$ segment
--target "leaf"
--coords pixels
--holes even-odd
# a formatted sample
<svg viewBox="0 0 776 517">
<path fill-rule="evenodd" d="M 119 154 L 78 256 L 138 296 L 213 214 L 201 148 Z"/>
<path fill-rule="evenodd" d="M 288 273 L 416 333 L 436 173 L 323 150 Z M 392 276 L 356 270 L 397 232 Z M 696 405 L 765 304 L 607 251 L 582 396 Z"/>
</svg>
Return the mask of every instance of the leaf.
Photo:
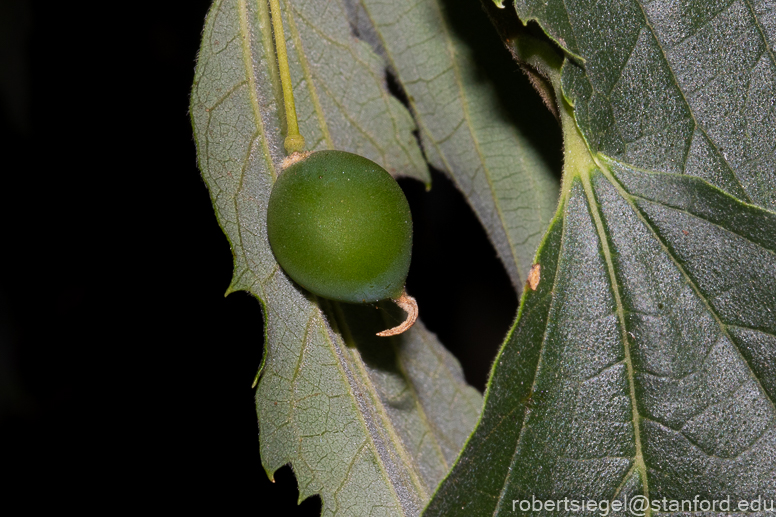
<svg viewBox="0 0 776 517">
<path fill-rule="evenodd" d="M 379 0 L 361 0 L 358 22 L 361 31 L 371 36 L 377 48 L 385 54 L 406 93 L 417 123 L 426 156 L 433 166 L 448 173 L 465 196 L 486 230 L 518 292 L 525 282 L 536 250 L 557 205 L 558 183 L 549 167 L 521 130 L 505 114 L 491 83 L 482 79 L 471 50 L 456 32 L 444 3 L 439 0 L 416 0 L 404 2 L 386 2 Z M 475 4 L 473 15 L 466 11 L 466 16 L 482 16 Z"/>
<path fill-rule="evenodd" d="M 248 290 L 261 301 L 266 321 L 264 366 L 256 395 L 262 459 L 270 478 L 276 469 L 291 462 L 300 487 L 300 498 L 321 493 L 324 515 L 363 514 L 417 515 L 456 456 L 474 424 L 481 406 L 481 395 L 464 382 L 459 364 L 420 323 L 405 335 L 381 340 L 373 335 L 401 319 L 395 307 L 359 307 L 320 300 L 294 285 L 276 264 L 266 238 L 266 207 L 273 182 L 279 171 L 284 124 L 266 3 L 243 0 L 216 0 L 207 18 L 191 99 L 191 113 L 197 142 L 199 163 L 221 225 L 232 246 L 235 268 L 230 290 Z M 334 2 L 302 1 L 282 4 L 301 131 L 312 149 L 336 148 L 356 152 L 379 162 L 391 172 L 428 181 L 428 172 L 413 134 L 413 123 L 406 109 L 386 90 L 383 61 L 365 43 L 352 37 L 342 6 Z"/>
<path fill-rule="evenodd" d="M 643 12 L 684 12 L 673 21 L 701 16 L 706 3 L 641 4 L 602 2 L 582 5 L 549 1 L 548 5 L 517 3 L 522 21 L 534 18 L 572 55 L 561 68 L 562 92 L 574 105 L 561 101 L 566 159 L 560 207 L 536 256 L 542 275 L 536 289 L 524 292 L 517 320 L 495 363 L 479 425 L 424 513 L 428 516 L 514 514 L 522 501 L 559 501 L 558 514 L 572 514 L 571 500 L 626 504 L 641 495 L 650 499 L 653 510 L 679 515 L 662 500 L 731 500 L 734 512 L 739 500 L 776 500 L 776 261 L 776 215 L 771 210 L 776 188 L 770 172 L 755 173 L 756 166 L 771 163 L 773 140 L 764 143 L 740 138 L 741 126 L 768 132 L 758 123 L 773 116 L 773 89 L 733 111 L 723 107 L 741 92 L 723 87 L 748 74 L 750 84 L 776 84 L 771 49 L 759 47 L 770 67 L 758 63 L 743 69 L 730 59 L 729 26 L 697 23 L 695 38 L 705 38 L 703 48 L 713 50 L 696 64 L 702 77 L 712 64 L 718 74 L 682 105 L 672 94 L 684 85 L 672 68 L 671 53 L 656 17 L 645 23 Z M 750 27 L 772 27 L 766 17 L 754 19 Z M 671 90 L 662 79 L 667 72 L 679 86 Z M 739 3 L 715 11 L 732 14 Z M 714 145 L 731 146 L 727 158 Z M 743 44 L 742 54 L 758 46 Z M 706 150 L 693 147 L 703 140 Z"/>
<path fill-rule="evenodd" d="M 637 2 L 632 0 L 615 0 L 587 3 L 567 2 L 560 0 L 519 0 L 514 4 L 522 21 L 538 20 L 551 37 L 579 59 L 569 62 L 563 73 L 564 92 L 575 109 L 576 119 L 592 150 L 641 168 L 698 176 L 744 201 L 776 210 L 776 108 L 776 60 L 774 49 L 776 30 L 772 6 L 764 2 L 730 1 Z"/>
</svg>

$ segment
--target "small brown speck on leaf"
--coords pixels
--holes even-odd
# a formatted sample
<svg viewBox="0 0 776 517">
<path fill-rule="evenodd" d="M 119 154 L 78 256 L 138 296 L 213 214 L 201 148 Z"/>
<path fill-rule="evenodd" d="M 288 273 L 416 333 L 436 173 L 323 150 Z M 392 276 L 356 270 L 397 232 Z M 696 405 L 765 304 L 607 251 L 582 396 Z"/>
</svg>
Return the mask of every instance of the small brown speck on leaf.
<svg viewBox="0 0 776 517">
<path fill-rule="evenodd" d="M 541 270 L 540 264 L 534 264 L 531 269 L 528 276 L 528 284 L 532 290 L 536 290 L 539 284 L 540 280 L 540 268 Z"/>
</svg>

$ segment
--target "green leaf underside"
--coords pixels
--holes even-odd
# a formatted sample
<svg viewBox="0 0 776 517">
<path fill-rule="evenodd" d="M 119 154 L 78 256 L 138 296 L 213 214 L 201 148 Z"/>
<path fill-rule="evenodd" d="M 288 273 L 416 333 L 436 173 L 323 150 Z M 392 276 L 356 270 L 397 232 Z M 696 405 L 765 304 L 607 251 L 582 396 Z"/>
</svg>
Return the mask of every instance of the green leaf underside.
<svg viewBox="0 0 776 517">
<path fill-rule="evenodd" d="M 739 202 L 696 178 L 637 171 L 617 161 L 602 159 L 599 167 L 574 179 L 559 216 L 555 219 L 538 255 L 543 275 L 537 290 L 525 294 L 517 325 L 497 360 L 482 417 L 456 466 L 435 495 L 425 515 L 482 515 L 511 513 L 513 499 L 573 499 L 616 500 L 643 494 L 653 499 L 688 499 L 699 493 L 702 499 L 776 499 L 776 409 L 776 214 Z"/>
<path fill-rule="evenodd" d="M 649 2 L 630 0 L 583 2 L 576 0 L 516 0 L 515 6 L 522 21 L 537 20 L 552 38 L 578 58 L 576 63 L 568 62 L 563 71 L 563 90 L 575 109 L 577 121 L 591 149 L 643 169 L 699 176 L 741 200 L 772 210 L 776 209 L 776 91 L 776 18 L 772 3 L 755 0 L 698 0 L 679 2 Z"/>
<path fill-rule="evenodd" d="M 283 125 L 280 96 L 266 4 L 260 1 L 226 0 L 215 2 L 207 18 L 191 100 L 191 112 L 198 148 L 198 160 L 220 223 L 231 244 L 235 265 L 231 290 L 247 290 L 261 300 L 266 322 L 264 367 L 256 395 L 263 466 L 271 476 L 277 468 L 290 463 L 298 479 L 301 499 L 320 493 L 324 515 L 417 515 L 456 456 L 479 414 L 482 396 L 465 383 L 459 364 L 419 322 L 408 333 L 392 338 L 377 338 L 374 333 L 397 324 L 404 316 L 395 306 L 357 306 L 320 301 L 291 283 L 274 260 L 266 236 L 266 205 L 282 156 Z M 311 149 L 335 148 L 358 153 L 380 163 L 392 174 L 413 176 L 428 183 L 428 172 L 412 133 L 413 123 L 408 113 L 384 86 L 384 63 L 366 44 L 352 37 L 341 5 L 310 1 L 282 5 L 301 131 Z"/>
<path fill-rule="evenodd" d="M 372 36 L 389 61 L 407 95 L 418 125 L 426 157 L 433 166 L 448 173 L 465 196 L 486 230 L 516 289 L 522 289 L 538 246 L 557 205 L 558 193 L 557 179 L 520 131 L 503 116 L 492 85 L 480 78 L 470 50 L 456 35 L 447 19 L 443 2 L 439 0 L 417 0 L 401 2 L 378 0 L 362 0 L 359 22 L 362 31 Z"/>
<path fill-rule="evenodd" d="M 386 318 L 372 306 L 336 305 L 332 302 L 326 311 L 327 319 L 345 338 L 328 328 L 321 313 L 311 319 L 294 363 L 287 352 L 274 363 L 270 354 L 256 397 L 260 420 L 262 459 L 266 469 L 271 472 L 290 461 L 298 479 L 301 499 L 317 493 L 321 494 L 324 515 L 384 513 L 388 515 L 417 515 L 441 476 L 445 474 L 475 422 L 481 402 L 480 394 L 464 384 L 459 365 L 419 322 L 410 332 L 388 340 L 374 336 L 374 329 L 386 325 Z"/>
</svg>

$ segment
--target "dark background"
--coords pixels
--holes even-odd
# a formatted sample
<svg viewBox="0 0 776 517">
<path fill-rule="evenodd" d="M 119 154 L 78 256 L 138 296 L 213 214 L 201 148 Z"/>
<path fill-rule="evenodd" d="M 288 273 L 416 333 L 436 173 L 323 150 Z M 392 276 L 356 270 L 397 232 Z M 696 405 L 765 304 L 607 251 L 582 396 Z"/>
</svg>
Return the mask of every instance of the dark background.
<svg viewBox="0 0 776 517">
<path fill-rule="evenodd" d="M 4 498 L 23 497 L 28 508 L 52 503 L 102 508 L 94 494 L 111 497 L 115 506 L 144 505 L 152 494 L 164 507 L 181 511 L 212 508 L 222 513 L 277 507 L 291 513 L 318 514 L 317 497 L 296 507 L 296 485 L 289 468 L 280 469 L 272 485 L 260 464 L 257 426 L 251 384 L 262 355 L 262 316 L 258 302 L 242 292 L 223 298 L 231 275 L 231 255 L 197 168 L 187 105 L 199 40 L 209 1 L 162 2 L 133 7 L 0 0 L 0 118 L 2 247 L 0 277 L 0 432 L 3 471 L 12 475 L 12 484 L 3 486 Z M 517 299 L 503 268 L 474 215 L 448 180 L 435 171 L 431 193 L 414 181 L 401 180 L 413 210 L 416 242 L 407 290 L 418 298 L 423 321 L 461 360 L 468 380 L 482 391 L 491 362 L 516 313 Z M 503 48 L 476 1 L 453 14 L 453 26 L 474 45 L 483 81 L 496 81 L 506 113 L 528 109 L 531 135 L 542 142 L 553 167 L 559 169 L 560 139 L 557 127 Z"/>
</svg>

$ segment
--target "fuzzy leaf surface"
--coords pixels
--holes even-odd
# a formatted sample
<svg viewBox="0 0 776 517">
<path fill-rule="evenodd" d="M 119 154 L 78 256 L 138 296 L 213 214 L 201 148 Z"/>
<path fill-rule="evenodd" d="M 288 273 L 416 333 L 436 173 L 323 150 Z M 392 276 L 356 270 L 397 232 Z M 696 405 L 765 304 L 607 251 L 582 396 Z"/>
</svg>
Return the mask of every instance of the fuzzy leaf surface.
<svg viewBox="0 0 776 517">
<path fill-rule="evenodd" d="M 776 263 L 776 214 L 771 210 L 776 188 L 773 176 L 771 161 L 775 140 L 749 140 L 741 130 L 772 132 L 774 107 L 773 87 L 736 91 L 734 76 L 748 85 L 776 84 L 770 43 L 757 47 L 757 41 L 773 42 L 773 17 L 760 5 L 733 2 L 715 7 L 719 15 L 750 7 L 749 31 L 738 32 L 744 48 L 733 49 L 725 18 L 708 17 L 681 41 L 703 38 L 704 54 L 694 54 L 699 75 L 712 68 L 695 97 L 685 90 L 674 64 L 680 51 L 666 43 L 656 18 L 643 19 L 644 13 L 676 11 L 675 22 L 702 19 L 710 3 L 552 2 L 517 2 L 521 20 L 536 19 L 572 56 L 563 64 L 558 83 L 567 99 L 563 119 L 566 154 L 561 205 L 540 248 L 541 279 L 536 290 L 525 290 L 515 327 L 496 360 L 481 419 L 453 469 L 437 490 L 424 515 L 460 515 L 533 514 L 519 508 L 519 500 L 569 500 L 552 514 L 575 515 L 569 501 L 592 500 L 624 505 L 641 495 L 653 503 L 694 498 L 733 501 L 728 514 L 737 513 L 739 500 L 776 500 Z M 757 59 L 731 64 L 731 53 L 745 53 L 759 48 Z M 647 514 L 680 515 L 678 509 L 661 505 Z M 746 159 L 735 161 L 734 145 Z M 715 155 L 714 145 L 732 153 Z M 626 509 L 612 515 L 630 515 Z"/>
<path fill-rule="evenodd" d="M 742 0 L 685 0 L 680 2 L 619 0 L 589 2 L 573 0 L 516 0 L 515 6 L 522 21 L 537 20 L 552 38 L 576 57 L 563 69 L 563 88 L 576 113 L 577 122 L 592 149 L 640 168 L 698 176 L 745 202 L 776 210 L 776 63 L 776 7 L 773 2 Z"/>
<path fill-rule="evenodd" d="M 209 189 L 218 219 L 230 242 L 235 261 L 231 290 L 248 290 L 261 301 L 266 322 L 264 364 L 256 395 L 263 466 L 270 476 L 277 468 L 290 463 L 299 482 L 300 498 L 320 493 L 324 515 L 417 515 L 456 456 L 479 414 L 482 396 L 465 383 L 459 364 L 420 323 L 403 335 L 386 339 L 373 335 L 404 318 L 395 307 L 341 305 L 316 298 L 293 284 L 275 262 L 266 237 L 266 208 L 272 186 L 280 168 L 284 123 L 267 3 L 244 0 L 221 0 L 214 2 L 206 22 L 191 99 L 191 110 L 201 171 Z M 413 176 L 428 183 L 428 170 L 412 132 L 414 125 L 408 112 L 387 90 L 384 74 L 385 64 L 365 43 L 353 37 L 341 3 L 313 1 L 281 2 L 301 131 L 311 150 L 334 148 L 358 153 L 382 164 L 391 174 Z M 262 340 L 262 329 L 256 328 L 256 344 Z"/>
</svg>

